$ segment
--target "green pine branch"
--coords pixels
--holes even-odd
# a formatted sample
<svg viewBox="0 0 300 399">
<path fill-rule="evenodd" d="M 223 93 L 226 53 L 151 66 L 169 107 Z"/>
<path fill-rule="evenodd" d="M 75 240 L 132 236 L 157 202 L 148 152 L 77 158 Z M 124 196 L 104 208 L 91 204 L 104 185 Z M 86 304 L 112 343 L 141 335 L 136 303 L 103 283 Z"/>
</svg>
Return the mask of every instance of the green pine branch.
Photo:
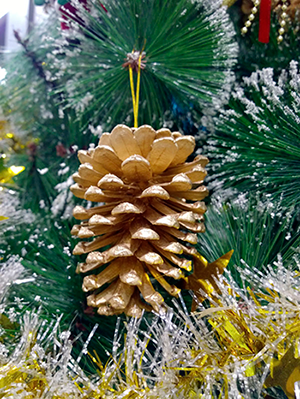
<svg viewBox="0 0 300 399">
<path fill-rule="evenodd" d="M 97 2 L 93 2 L 91 11 L 80 10 L 85 23 L 75 35 L 77 42 L 69 40 L 69 45 L 62 43 L 60 51 L 64 55 L 60 57 L 61 67 L 56 63 L 50 71 L 61 83 L 59 90 L 64 90 L 66 100 L 65 106 L 76 110 L 79 118 L 85 117 L 95 124 L 104 124 L 110 128 L 121 122 L 132 123 L 132 104 L 128 69 L 122 66 L 126 61 L 127 54 L 133 51 L 145 51 L 145 68 L 141 72 L 141 85 L 139 119 L 139 125 L 147 123 L 159 127 L 166 111 L 170 110 L 173 98 L 189 106 L 193 103 L 197 107 L 213 103 L 212 99 L 220 95 L 229 68 L 234 65 L 236 56 L 236 46 L 233 40 L 233 29 L 224 10 L 207 0 L 200 0 L 196 2 L 151 0 L 144 1 L 134 0 L 106 2 L 107 14 Z"/>
<path fill-rule="evenodd" d="M 281 73 L 282 69 L 287 69 L 292 60 L 299 60 L 299 53 L 294 49 L 298 49 L 300 44 L 300 38 L 298 32 L 298 24 L 297 19 L 293 21 L 289 20 L 286 31 L 283 36 L 283 41 L 279 44 L 277 38 L 280 27 L 279 20 L 280 13 L 272 12 L 270 38 L 269 43 L 265 44 L 258 41 L 259 27 L 259 12 L 245 36 L 241 34 L 241 30 L 246 22 L 247 18 L 241 11 L 241 0 L 235 5 L 228 9 L 231 20 L 233 21 L 239 48 L 238 62 L 235 68 L 236 77 L 240 80 L 245 76 L 249 76 L 251 73 L 263 68 L 272 67 L 277 75 Z"/>
<path fill-rule="evenodd" d="M 279 204 L 275 204 L 268 200 L 268 198 L 255 196 L 236 195 L 236 198 L 229 201 L 225 201 L 221 198 L 218 200 L 214 199 L 208 209 L 205 222 L 206 228 L 206 233 L 199 235 L 198 249 L 200 253 L 210 260 L 216 259 L 233 249 L 234 251 L 230 262 L 227 269 L 231 272 L 236 282 L 240 281 L 239 273 L 236 270 L 237 266 L 243 268 L 247 265 L 258 270 L 262 270 L 268 265 L 272 264 L 278 260 L 278 257 L 282 258 L 286 265 L 291 262 L 296 253 L 296 249 L 300 244 L 300 231 L 297 227 L 297 221 L 291 209 L 289 213 Z"/>
<path fill-rule="evenodd" d="M 283 71 L 280 77 L 274 81 L 272 69 L 265 69 L 252 74 L 250 78 L 245 78 L 243 87 L 237 87 L 232 94 L 227 111 L 223 111 L 216 120 L 216 130 L 211 136 L 208 150 L 212 159 L 212 172 L 217 186 L 221 183 L 221 188 L 236 188 L 241 191 L 248 192 L 259 192 L 269 194 L 271 199 L 280 201 L 289 209 L 300 204 L 300 198 L 298 194 L 300 189 L 300 180 L 299 111 L 300 91 L 298 65 L 293 61 L 288 72 Z"/>
</svg>

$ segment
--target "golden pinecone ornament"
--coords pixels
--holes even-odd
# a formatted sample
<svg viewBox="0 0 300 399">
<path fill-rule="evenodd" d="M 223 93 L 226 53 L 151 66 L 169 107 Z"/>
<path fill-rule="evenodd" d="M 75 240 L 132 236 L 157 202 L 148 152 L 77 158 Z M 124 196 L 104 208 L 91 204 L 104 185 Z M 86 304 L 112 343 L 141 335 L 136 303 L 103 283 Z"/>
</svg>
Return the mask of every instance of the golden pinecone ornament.
<svg viewBox="0 0 300 399">
<path fill-rule="evenodd" d="M 93 293 L 86 298 L 88 306 L 97 307 L 100 315 L 112 315 L 124 312 L 128 315 L 139 317 L 143 309 L 158 310 L 164 299 L 153 287 L 151 280 L 156 279 L 168 293 L 176 297 L 180 290 L 165 279 L 170 277 L 176 280 L 184 278 L 186 273 L 192 270 L 192 260 L 197 254 L 197 250 L 188 244 L 197 244 L 197 233 L 204 232 L 203 215 L 206 209 L 205 204 L 200 201 L 207 196 L 208 191 L 202 184 L 206 174 L 204 167 L 209 162 L 206 157 L 199 155 L 191 162 L 186 162 L 187 157 L 192 154 L 195 146 L 194 136 L 184 136 L 177 132 L 172 133 L 167 129 L 163 128 L 157 131 L 147 125 L 135 129 L 119 124 L 109 133 L 105 133 L 101 136 L 98 146 L 87 151 L 79 151 L 78 155 L 81 165 L 73 177 L 76 183 L 70 188 L 74 195 L 82 199 L 105 204 L 86 209 L 81 206 L 75 206 L 73 216 L 83 222 L 74 226 L 71 233 L 83 239 L 93 238 L 93 240 L 79 242 L 72 253 L 76 255 L 88 254 L 85 263 L 79 263 L 78 272 L 84 273 L 98 270 L 99 274 L 90 274 L 83 279 L 83 291 Z"/>
</svg>

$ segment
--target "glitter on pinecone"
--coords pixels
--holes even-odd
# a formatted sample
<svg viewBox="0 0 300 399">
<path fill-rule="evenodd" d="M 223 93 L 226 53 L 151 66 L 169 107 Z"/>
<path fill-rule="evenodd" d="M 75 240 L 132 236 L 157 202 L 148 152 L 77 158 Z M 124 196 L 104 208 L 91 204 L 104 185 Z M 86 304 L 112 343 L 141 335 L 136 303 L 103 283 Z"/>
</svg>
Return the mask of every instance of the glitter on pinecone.
<svg viewBox="0 0 300 399">
<path fill-rule="evenodd" d="M 207 196 L 208 191 L 202 184 L 206 174 L 204 167 L 209 162 L 205 156 L 199 155 L 191 162 L 185 162 L 187 158 L 194 151 L 195 141 L 194 136 L 184 136 L 177 132 L 172 133 L 164 128 L 157 131 L 146 125 L 132 129 L 124 125 L 118 125 L 109 133 L 103 134 L 97 147 L 86 151 L 79 151 L 78 155 L 81 165 L 73 177 L 76 183 L 70 188 L 74 195 L 82 199 L 105 204 L 86 209 L 81 206 L 75 206 L 73 214 L 76 219 L 82 220 L 81 224 L 74 226 L 71 233 L 83 239 L 96 238 L 78 243 L 72 253 L 76 255 L 88 254 L 85 263 L 78 263 L 78 272 L 84 273 L 99 269 L 99 274 L 90 274 L 84 278 L 83 287 L 84 292 L 94 291 L 87 299 L 88 306 L 97 307 L 99 314 L 110 315 L 124 312 L 128 315 L 140 317 L 143 309 L 158 310 L 164 299 L 154 288 L 151 281 L 156 280 L 170 294 L 175 296 L 180 292 L 179 288 L 169 283 L 165 277 L 177 280 L 185 277 L 186 272 L 192 271 L 192 261 L 197 255 L 196 249 L 189 245 L 197 244 L 197 233 L 204 232 L 203 215 L 206 209 L 205 204 L 200 201 Z"/>
</svg>

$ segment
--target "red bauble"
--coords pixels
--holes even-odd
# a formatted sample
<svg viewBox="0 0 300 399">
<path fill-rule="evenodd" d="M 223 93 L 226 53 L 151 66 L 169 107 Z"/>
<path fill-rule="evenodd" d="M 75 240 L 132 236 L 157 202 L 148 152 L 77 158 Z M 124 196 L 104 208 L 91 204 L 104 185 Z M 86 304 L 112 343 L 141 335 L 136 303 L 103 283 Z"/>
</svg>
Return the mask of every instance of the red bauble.
<svg viewBox="0 0 300 399">
<path fill-rule="evenodd" d="M 78 15 L 78 10 L 72 4 L 72 0 L 71 1 L 64 5 L 59 7 L 59 11 L 61 12 L 63 20 L 61 23 L 61 27 L 63 31 L 64 30 L 70 29 L 69 28 L 68 20 L 72 20 L 78 23 L 79 25 L 84 26 L 84 21 Z M 80 3 L 83 4 L 84 7 L 88 12 L 89 10 L 87 3 L 87 0 L 79 0 Z M 105 12 L 107 12 L 106 8 L 100 3 L 101 6 Z"/>
</svg>

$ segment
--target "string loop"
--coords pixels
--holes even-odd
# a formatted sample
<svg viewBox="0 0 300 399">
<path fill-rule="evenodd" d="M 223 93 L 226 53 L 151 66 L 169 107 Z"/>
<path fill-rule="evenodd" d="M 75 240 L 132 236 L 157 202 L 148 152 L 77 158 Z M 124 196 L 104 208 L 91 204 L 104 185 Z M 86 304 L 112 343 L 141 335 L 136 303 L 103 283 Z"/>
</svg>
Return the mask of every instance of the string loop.
<svg viewBox="0 0 300 399">
<path fill-rule="evenodd" d="M 139 101 L 140 83 L 141 67 L 141 63 L 143 54 L 141 52 L 138 59 L 138 61 L 137 80 L 136 91 L 136 93 L 134 87 L 133 70 L 133 66 L 129 65 L 129 74 L 131 91 L 133 107 L 134 121 L 134 127 L 137 128 L 138 126 L 138 119 Z"/>
</svg>

